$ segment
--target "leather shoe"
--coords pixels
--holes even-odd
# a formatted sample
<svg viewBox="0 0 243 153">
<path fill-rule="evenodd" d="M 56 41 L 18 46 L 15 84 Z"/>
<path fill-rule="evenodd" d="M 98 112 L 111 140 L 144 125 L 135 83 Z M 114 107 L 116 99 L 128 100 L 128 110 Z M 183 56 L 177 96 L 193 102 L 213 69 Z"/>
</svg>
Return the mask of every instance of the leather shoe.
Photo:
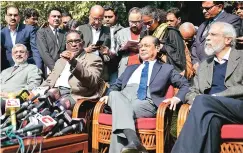
<svg viewBox="0 0 243 153">
<path fill-rule="evenodd" d="M 141 143 L 137 145 L 133 142 L 130 143 L 122 148 L 121 151 L 121 153 L 148 153 L 146 149 L 145 148 Z"/>
</svg>

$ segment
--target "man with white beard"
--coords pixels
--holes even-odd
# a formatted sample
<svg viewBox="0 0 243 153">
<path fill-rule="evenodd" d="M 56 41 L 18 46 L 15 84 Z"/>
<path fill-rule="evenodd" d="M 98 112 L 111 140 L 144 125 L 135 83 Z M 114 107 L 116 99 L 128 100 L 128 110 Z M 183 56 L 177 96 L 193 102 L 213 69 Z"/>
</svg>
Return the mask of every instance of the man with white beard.
<svg viewBox="0 0 243 153">
<path fill-rule="evenodd" d="M 201 63 L 194 79 L 194 83 L 186 97 L 187 102 L 192 105 L 189 115 L 179 136 L 172 150 L 172 153 L 220 153 L 220 135 L 222 124 L 243 124 L 243 112 L 242 114 L 243 107 L 243 57 L 242 50 L 236 50 L 234 46 L 235 45 L 236 33 L 232 25 L 222 22 L 214 22 L 211 27 L 206 38 L 205 47 L 205 53 L 210 56 Z"/>
</svg>

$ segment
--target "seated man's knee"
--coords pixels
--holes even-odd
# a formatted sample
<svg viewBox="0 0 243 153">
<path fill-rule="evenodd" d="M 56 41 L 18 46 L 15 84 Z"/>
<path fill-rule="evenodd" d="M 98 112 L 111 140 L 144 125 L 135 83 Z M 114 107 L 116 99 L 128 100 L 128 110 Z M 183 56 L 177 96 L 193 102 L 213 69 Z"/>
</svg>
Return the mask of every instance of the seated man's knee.
<svg viewBox="0 0 243 153">
<path fill-rule="evenodd" d="M 111 108 L 113 102 L 114 103 L 117 101 L 113 99 L 116 99 L 121 93 L 118 91 L 111 91 L 109 94 L 108 102 L 108 106 L 110 106 Z"/>
</svg>

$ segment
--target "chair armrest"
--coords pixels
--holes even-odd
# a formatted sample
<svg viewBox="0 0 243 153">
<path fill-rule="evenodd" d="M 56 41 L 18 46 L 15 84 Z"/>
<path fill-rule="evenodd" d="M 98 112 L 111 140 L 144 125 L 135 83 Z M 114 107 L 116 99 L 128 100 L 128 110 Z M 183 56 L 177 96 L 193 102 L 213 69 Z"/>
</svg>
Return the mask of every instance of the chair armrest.
<svg viewBox="0 0 243 153">
<path fill-rule="evenodd" d="M 96 122 L 97 122 L 98 125 L 98 118 L 101 112 L 102 114 L 105 106 L 105 103 L 102 101 L 98 101 L 94 109 L 93 116 L 93 125 L 95 121 Z"/>
<path fill-rule="evenodd" d="M 88 101 L 91 102 L 96 102 L 99 100 L 95 99 L 84 98 L 80 99 L 79 99 L 74 106 L 72 114 L 72 118 L 78 118 L 79 114 L 79 111 L 83 104 Z"/>
<path fill-rule="evenodd" d="M 170 110 L 169 109 L 170 104 L 169 102 L 167 103 L 162 102 L 159 106 L 157 111 L 156 120 L 156 144 L 163 144 L 161 145 L 156 145 L 156 149 L 160 150 L 164 150 L 166 146 L 165 145 L 167 138 L 167 136 L 170 136 L 166 133 L 168 133 L 170 129 L 170 122 L 172 118 L 172 113 L 174 113 Z"/>
<path fill-rule="evenodd" d="M 178 113 L 177 126 L 177 137 L 178 137 L 186 120 L 188 116 L 190 109 L 189 111 L 189 107 L 190 105 L 188 104 L 183 104 L 180 109 Z"/>
<path fill-rule="evenodd" d="M 164 129 L 164 121 L 166 113 L 166 111 L 169 107 L 170 103 L 169 102 L 167 103 L 162 102 L 159 106 L 157 111 L 156 120 L 156 128 L 163 129 Z"/>
</svg>

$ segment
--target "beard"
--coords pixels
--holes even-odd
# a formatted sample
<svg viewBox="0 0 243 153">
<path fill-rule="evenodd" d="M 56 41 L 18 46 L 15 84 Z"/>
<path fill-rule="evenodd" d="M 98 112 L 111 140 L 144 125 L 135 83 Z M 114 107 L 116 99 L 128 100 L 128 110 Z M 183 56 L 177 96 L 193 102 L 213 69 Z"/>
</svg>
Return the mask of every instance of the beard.
<svg viewBox="0 0 243 153">
<path fill-rule="evenodd" d="M 209 43 L 205 43 L 205 53 L 209 56 L 214 55 L 219 52 L 223 50 L 224 47 L 225 49 L 225 45 L 224 42 L 219 43 L 221 44 L 215 45 L 214 46 L 212 45 Z M 211 45 L 209 47 L 209 44 Z"/>
</svg>

